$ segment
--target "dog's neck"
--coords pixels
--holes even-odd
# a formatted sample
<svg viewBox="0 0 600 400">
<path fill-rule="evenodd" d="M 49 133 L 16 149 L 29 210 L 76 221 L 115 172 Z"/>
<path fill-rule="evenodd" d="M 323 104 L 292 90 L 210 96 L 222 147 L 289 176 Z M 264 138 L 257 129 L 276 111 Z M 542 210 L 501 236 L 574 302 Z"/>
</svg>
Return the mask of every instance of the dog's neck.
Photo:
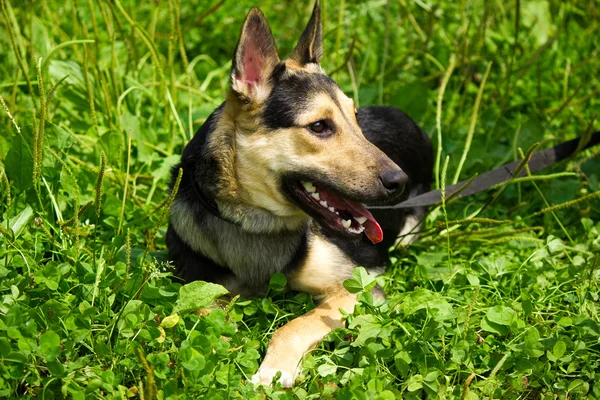
<svg viewBox="0 0 600 400">
<path fill-rule="evenodd" d="M 287 217 L 277 217 L 267 210 L 251 206 L 235 200 L 215 199 L 199 186 L 197 182 L 193 182 L 192 184 L 195 201 L 199 203 L 206 212 L 224 221 L 238 226 L 240 230 L 250 233 L 260 234 L 265 233 L 269 234 L 283 232 L 289 232 L 303 230 L 307 224 L 308 216 L 302 215 Z"/>
<path fill-rule="evenodd" d="M 233 272 L 234 276 L 226 282 L 222 282 L 230 291 L 255 295 L 265 288 L 271 276 L 278 272 L 285 272 L 296 267 L 300 262 L 310 234 L 310 223 L 308 219 L 296 229 L 285 229 L 285 223 L 277 222 L 260 210 L 245 209 L 245 216 L 241 217 L 242 209 L 220 201 L 221 215 L 217 216 L 208 211 L 202 204 L 192 199 L 177 199 L 171 208 L 170 218 L 172 226 L 180 237 L 191 249 Z M 231 218 L 237 218 L 239 222 L 230 221 Z M 278 226 L 277 232 L 271 229 Z M 253 292 L 248 292 L 252 288 Z"/>
<path fill-rule="evenodd" d="M 259 208 L 249 206 L 245 204 L 232 201 L 216 199 L 221 217 L 227 221 L 236 225 L 242 230 L 248 233 L 263 234 L 272 234 L 299 231 L 305 229 L 309 218 L 306 216 L 300 215 L 296 217 L 280 217 L 273 215 L 270 211 Z"/>
</svg>

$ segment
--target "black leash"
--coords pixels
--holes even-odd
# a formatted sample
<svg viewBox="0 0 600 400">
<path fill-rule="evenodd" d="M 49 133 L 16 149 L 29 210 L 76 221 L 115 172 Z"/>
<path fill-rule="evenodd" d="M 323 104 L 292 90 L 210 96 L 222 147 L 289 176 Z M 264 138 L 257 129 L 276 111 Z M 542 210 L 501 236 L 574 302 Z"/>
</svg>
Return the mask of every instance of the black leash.
<svg viewBox="0 0 600 400">
<path fill-rule="evenodd" d="M 515 177 L 515 172 L 522 162 L 522 160 L 518 160 L 510 163 L 478 176 L 473 179 L 468 179 L 453 185 L 445 187 L 445 194 L 446 198 L 452 197 L 457 198 L 464 197 L 481 192 L 501 183 L 505 182 L 513 178 L 527 175 L 524 167 Z M 534 153 L 527 164 L 531 173 L 537 172 L 545 168 L 571 156 L 577 149 L 581 138 L 577 138 L 560 144 L 548 149 Z M 408 199 L 408 200 L 392 206 L 374 206 L 368 208 L 377 209 L 396 209 L 435 205 L 441 202 L 441 190 L 437 189 Z M 600 144 L 600 131 L 591 135 L 590 139 L 586 145 L 579 150 L 583 150 L 594 146 Z"/>
</svg>

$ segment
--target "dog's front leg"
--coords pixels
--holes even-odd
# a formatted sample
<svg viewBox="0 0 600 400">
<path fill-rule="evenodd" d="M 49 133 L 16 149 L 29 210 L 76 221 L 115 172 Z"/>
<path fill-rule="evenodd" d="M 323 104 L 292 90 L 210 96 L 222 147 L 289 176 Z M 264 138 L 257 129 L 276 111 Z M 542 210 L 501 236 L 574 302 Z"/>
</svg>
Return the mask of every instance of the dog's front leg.
<svg viewBox="0 0 600 400">
<path fill-rule="evenodd" d="M 276 331 L 268 347 L 265 358 L 252 380 L 255 383 L 270 384 L 279 370 L 281 373 L 280 381 L 283 387 L 291 387 L 294 383 L 302 358 L 309 350 L 313 348 L 332 330 L 343 327 L 344 323 L 340 309 L 352 314 L 356 301 L 356 296 L 350 293 L 340 285 L 330 289 L 319 306 L 302 316 L 291 321 Z"/>
</svg>

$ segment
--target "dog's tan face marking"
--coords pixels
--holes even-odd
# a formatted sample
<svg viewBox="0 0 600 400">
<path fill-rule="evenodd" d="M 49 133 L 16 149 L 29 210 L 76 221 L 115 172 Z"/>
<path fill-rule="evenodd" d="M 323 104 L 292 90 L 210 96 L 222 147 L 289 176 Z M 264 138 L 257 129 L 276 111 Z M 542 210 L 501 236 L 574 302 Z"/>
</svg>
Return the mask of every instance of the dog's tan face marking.
<svg viewBox="0 0 600 400">
<path fill-rule="evenodd" d="M 381 173 L 387 169 L 397 168 L 393 162 L 365 138 L 358 124 L 355 104 L 318 66 L 300 67 L 293 61 L 288 60 L 279 65 L 267 83 L 271 85 L 268 97 L 260 102 L 242 102 L 235 94 L 229 95 L 220 125 L 234 127 L 235 131 L 230 138 L 235 146 L 227 175 L 231 182 L 226 191 L 249 205 L 267 210 L 277 216 L 301 221 L 301 216 L 305 215 L 282 190 L 282 180 L 291 173 L 309 177 L 318 182 L 322 182 L 351 198 L 366 199 L 380 197 L 383 189 L 379 180 Z M 327 126 L 327 132 L 320 134 L 311 131 L 311 125 L 322 120 Z M 234 184 L 237 190 L 231 190 Z"/>
<path fill-rule="evenodd" d="M 344 94 L 334 82 L 321 72 L 311 72 L 294 68 L 291 72 L 286 71 L 280 79 L 263 107 L 261 127 L 252 136 L 243 139 L 244 144 L 251 145 L 254 152 L 258 150 L 261 158 L 267 157 L 272 161 L 265 167 L 275 180 L 291 172 L 312 177 L 317 181 L 325 182 L 355 198 L 376 197 L 382 190 L 378 177 L 386 169 L 397 168 L 391 160 L 365 138 L 356 119 L 354 102 Z M 329 131 L 322 134 L 311 132 L 310 125 L 323 120 Z M 238 165 L 238 169 L 243 169 L 244 165 Z M 239 144 L 238 151 L 244 151 Z M 259 150 L 254 146 L 260 146 Z"/>
</svg>

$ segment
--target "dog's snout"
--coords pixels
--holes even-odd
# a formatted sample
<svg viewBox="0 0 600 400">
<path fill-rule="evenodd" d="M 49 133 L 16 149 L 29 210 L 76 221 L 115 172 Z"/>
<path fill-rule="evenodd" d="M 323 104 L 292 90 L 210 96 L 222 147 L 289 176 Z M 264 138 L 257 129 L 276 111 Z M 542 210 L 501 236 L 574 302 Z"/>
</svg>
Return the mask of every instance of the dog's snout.
<svg viewBox="0 0 600 400">
<path fill-rule="evenodd" d="M 380 175 L 379 179 L 384 187 L 393 195 L 403 190 L 404 186 L 408 181 L 408 177 L 406 173 L 402 169 L 398 168 L 399 169 L 391 170 L 387 171 Z"/>
</svg>

